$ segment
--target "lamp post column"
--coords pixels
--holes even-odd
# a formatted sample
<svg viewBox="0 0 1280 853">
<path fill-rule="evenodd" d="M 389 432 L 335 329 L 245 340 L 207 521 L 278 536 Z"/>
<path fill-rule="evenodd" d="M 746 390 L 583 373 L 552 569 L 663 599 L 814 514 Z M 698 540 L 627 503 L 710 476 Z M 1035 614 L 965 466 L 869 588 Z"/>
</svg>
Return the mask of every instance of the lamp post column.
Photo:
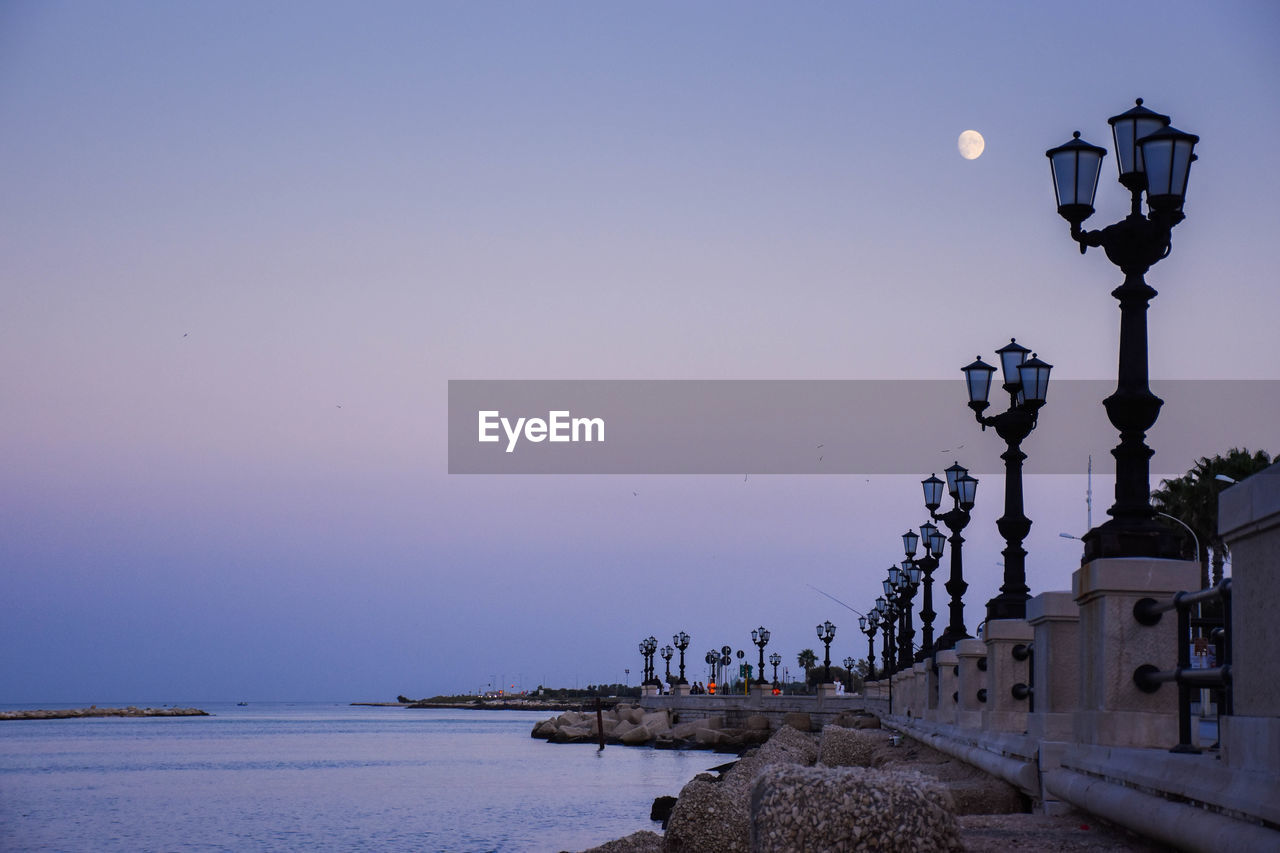
<svg viewBox="0 0 1280 853">
<path fill-rule="evenodd" d="M 1116 461 L 1115 502 L 1108 512 L 1112 519 L 1085 534 L 1083 563 L 1109 557 L 1146 557 L 1176 559 L 1181 556 L 1180 536 L 1156 520 L 1150 502 L 1150 459 L 1154 452 L 1145 443 L 1146 434 L 1157 419 L 1163 402 L 1149 390 L 1146 310 L 1156 291 L 1145 282 L 1145 271 L 1170 254 L 1172 229 L 1184 219 L 1183 208 L 1187 183 L 1198 137 L 1172 128 L 1169 117 L 1144 108 L 1140 98 L 1134 108 L 1108 119 L 1113 131 L 1121 184 L 1131 192 L 1131 211 L 1127 217 L 1098 231 L 1084 231 L 1080 224 L 1092 215 L 1099 172 L 1106 150 L 1081 140 L 1078 130 L 1066 144 L 1048 151 L 1060 215 L 1070 223 L 1070 233 L 1083 254 L 1089 247 L 1100 247 L 1125 276 L 1122 284 L 1112 292 L 1121 312 L 1117 390 L 1102 401 L 1109 419 L 1119 432 L 1120 442 L 1111 452 Z M 1142 214 L 1142 200 L 1145 191 L 1148 213 Z"/>
</svg>

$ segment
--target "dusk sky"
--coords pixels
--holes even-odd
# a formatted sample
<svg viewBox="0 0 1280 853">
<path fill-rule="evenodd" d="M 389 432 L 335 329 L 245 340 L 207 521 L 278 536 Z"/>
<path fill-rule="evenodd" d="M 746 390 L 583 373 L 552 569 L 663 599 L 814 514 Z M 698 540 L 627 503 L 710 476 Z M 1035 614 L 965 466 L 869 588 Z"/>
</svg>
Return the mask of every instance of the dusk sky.
<svg viewBox="0 0 1280 853">
<path fill-rule="evenodd" d="M 1280 379 L 1278 5 L 1258 3 L 511 3 L 7 2 L 0 5 L 0 305 L 0 703 L 293 699 L 384 700 L 506 685 L 529 688 L 640 679 L 639 640 L 689 632 L 690 678 L 704 678 L 703 653 L 726 643 L 755 655 L 748 632 L 763 623 L 790 669 L 822 620 L 838 624 L 832 659 L 867 654 L 854 616 L 809 585 L 865 610 L 901 551 L 899 534 L 926 521 L 919 481 L 958 455 L 922 446 L 919 467 L 896 476 L 486 476 L 446 473 L 448 379 L 955 379 L 955 393 L 934 408 L 963 444 L 999 441 L 972 421 L 958 368 L 1016 336 L 1055 366 L 1054 380 L 1115 378 L 1120 272 L 1096 249 L 1081 257 L 1055 207 L 1046 150 L 1080 133 L 1110 150 L 1108 117 L 1144 101 L 1202 139 L 1171 256 L 1151 270 L 1150 372 L 1163 379 Z M 1033 592 L 1069 588 L 1081 546 L 1057 534 L 1085 532 L 1085 457 L 1077 475 L 1027 478 L 1028 580 Z M 1000 583 L 1001 477 L 983 476 L 965 550 L 970 632 Z M 1111 151 L 1104 162 L 1093 229 L 1128 211 Z M 1094 450 L 1094 523 L 1111 503 L 1110 444 Z M 986 137 L 982 156 L 963 160 L 956 138 L 970 128 Z M 1195 460 L 1161 458 L 1157 425 L 1153 471 L 1180 475 Z M 1041 419 L 1072 417 L 1054 408 L 1052 386 Z"/>
</svg>

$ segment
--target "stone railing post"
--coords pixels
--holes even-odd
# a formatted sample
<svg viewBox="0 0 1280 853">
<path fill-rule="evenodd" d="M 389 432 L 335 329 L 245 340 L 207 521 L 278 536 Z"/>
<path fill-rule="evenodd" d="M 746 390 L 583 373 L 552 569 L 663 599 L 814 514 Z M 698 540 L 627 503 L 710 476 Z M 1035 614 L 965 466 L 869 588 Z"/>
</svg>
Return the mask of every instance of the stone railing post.
<svg viewBox="0 0 1280 853">
<path fill-rule="evenodd" d="M 1280 621 L 1275 617 L 1280 600 L 1280 462 L 1255 475 L 1222 491 L 1219 498 L 1219 530 L 1232 553 L 1231 624 L 1227 626 L 1232 650 L 1233 713 L 1219 718 L 1224 763 L 1233 768 L 1273 772 L 1280 767 Z"/>
<path fill-rule="evenodd" d="M 1167 612 L 1156 625 L 1144 626 L 1133 616 L 1134 603 L 1147 597 L 1162 601 L 1183 590 L 1195 590 L 1199 587 L 1200 568 L 1198 562 L 1145 558 L 1102 558 L 1086 564 L 1073 574 L 1073 594 L 1080 609 L 1080 653 L 1081 689 L 1079 709 L 1074 714 L 1075 740 L 1091 744 L 1131 747 L 1169 747 L 1178 742 L 1177 690 L 1169 684 L 1153 693 L 1142 693 L 1133 681 L 1134 670 L 1147 664 L 1163 671 L 1177 667 L 1177 614 Z"/>
<path fill-rule="evenodd" d="M 1033 638 L 1033 630 L 1026 621 L 1018 619 L 1001 619 L 987 621 L 984 636 L 988 666 L 987 675 L 987 700 L 982 709 L 983 729 L 989 731 L 1025 733 L 1027 725 L 1028 697 L 1016 698 L 1013 693 L 1014 685 L 1030 686 L 1029 670 L 1027 653 Z M 1014 656 L 1015 648 L 1019 645 L 1020 656 Z"/>
<path fill-rule="evenodd" d="M 1027 621 L 1033 630 L 1033 687 L 1034 709 L 1028 716 L 1027 733 L 1039 740 L 1062 741 L 1071 738 L 1073 733 L 1073 713 L 1078 710 L 1080 690 L 1079 608 L 1070 592 L 1056 591 L 1039 594 L 1027 602 Z"/>
<path fill-rule="evenodd" d="M 928 666 L 926 662 L 920 662 L 913 665 L 912 688 L 912 702 L 911 709 L 913 717 L 919 719 L 927 716 L 927 672 Z"/>
<path fill-rule="evenodd" d="M 938 690 L 938 704 L 934 710 L 936 722 L 946 724 L 955 724 L 958 707 L 958 676 L 959 658 L 954 650 L 943 650 L 936 653 L 936 674 Z"/>
<path fill-rule="evenodd" d="M 981 640 L 971 638 L 958 641 L 955 647 L 955 652 L 959 660 L 959 673 L 957 681 L 958 703 L 955 723 L 960 727 L 977 729 L 982 727 L 982 711 L 986 694 L 987 676 L 985 670 L 986 644 Z"/>
</svg>

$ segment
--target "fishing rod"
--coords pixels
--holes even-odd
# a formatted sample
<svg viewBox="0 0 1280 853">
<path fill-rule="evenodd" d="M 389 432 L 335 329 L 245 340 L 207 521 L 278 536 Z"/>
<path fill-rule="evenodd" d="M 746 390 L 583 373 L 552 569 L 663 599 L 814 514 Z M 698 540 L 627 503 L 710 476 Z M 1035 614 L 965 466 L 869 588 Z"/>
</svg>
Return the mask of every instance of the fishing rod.
<svg viewBox="0 0 1280 853">
<path fill-rule="evenodd" d="M 837 603 L 861 617 L 865 617 L 865 614 L 848 605 L 831 595 L 811 584 L 807 584 L 810 588 Z"/>
</svg>

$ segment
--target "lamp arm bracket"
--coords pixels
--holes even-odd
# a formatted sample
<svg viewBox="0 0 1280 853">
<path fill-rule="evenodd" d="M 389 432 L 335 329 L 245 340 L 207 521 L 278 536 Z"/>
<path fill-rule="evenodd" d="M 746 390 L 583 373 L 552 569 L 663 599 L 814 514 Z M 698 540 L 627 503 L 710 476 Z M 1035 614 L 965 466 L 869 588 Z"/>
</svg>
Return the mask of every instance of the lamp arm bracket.
<svg viewBox="0 0 1280 853">
<path fill-rule="evenodd" d="M 1102 231 L 1084 231 L 1078 223 L 1073 223 L 1071 227 L 1071 237 L 1080 245 L 1080 253 L 1083 255 L 1089 247 L 1101 247 L 1103 244 Z"/>
</svg>

